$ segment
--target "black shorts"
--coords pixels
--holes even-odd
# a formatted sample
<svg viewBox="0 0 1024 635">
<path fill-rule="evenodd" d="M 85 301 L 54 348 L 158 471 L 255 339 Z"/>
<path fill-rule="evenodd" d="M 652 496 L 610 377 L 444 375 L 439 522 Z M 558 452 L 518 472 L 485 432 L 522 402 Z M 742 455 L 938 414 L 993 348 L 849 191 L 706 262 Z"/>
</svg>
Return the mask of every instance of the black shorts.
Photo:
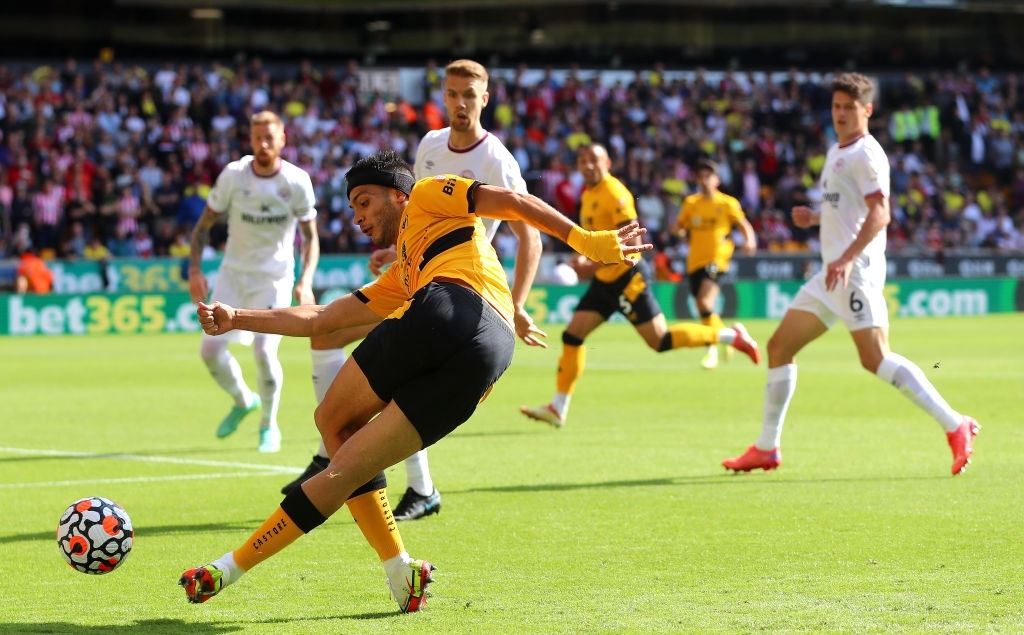
<svg viewBox="0 0 1024 635">
<path fill-rule="evenodd" d="M 702 282 L 706 279 L 711 281 L 717 284 L 718 277 L 722 273 L 714 262 L 687 274 L 691 295 L 697 298 Z"/>
<path fill-rule="evenodd" d="M 356 348 L 351 355 L 366 376 L 372 389 L 385 403 L 394 400 L 419 433 L 425 448 L 435 443 L 468 419 L 491 387 L 510 365 L 515 345 L 515 337 L 510 327 L 495 309 L 473 290 L 455 283 L 430 282 L 416 293 L 408 309 L 400 318 L 383 320 Z"/>
<path fill-rule="evenodd" d="M 661 309 L 650 287 L 650 268 L 646 261 L 641 261 L 635 267 L 612 282 L 593 280 L 577 305 L 576 311 L 593 311 L 598 313 L 606 320 L 616 312 L 620 312 L 634 325 L 646 323 L 662 313 Z"/>
</svg>

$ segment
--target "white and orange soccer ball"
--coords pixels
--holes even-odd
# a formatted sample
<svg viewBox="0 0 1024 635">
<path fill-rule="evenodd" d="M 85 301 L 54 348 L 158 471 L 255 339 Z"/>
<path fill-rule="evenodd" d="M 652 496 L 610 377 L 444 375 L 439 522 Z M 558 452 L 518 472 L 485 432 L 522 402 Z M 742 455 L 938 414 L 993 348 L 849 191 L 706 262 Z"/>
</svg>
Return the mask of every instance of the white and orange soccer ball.
<svg viewBox="0 0 1024 635">
<path fill-rule="evenodd" d="M 102 497 L 90 497 L 78 500 L 67 508 L 61 517 L 56 531 L 57 541 L 63 556 L 72 568 L 87 574 L 105 574 L 117 568 L 132 550 L 134 533 L 131 520 L 126 511 L 117 503 Z"/>
</svg>

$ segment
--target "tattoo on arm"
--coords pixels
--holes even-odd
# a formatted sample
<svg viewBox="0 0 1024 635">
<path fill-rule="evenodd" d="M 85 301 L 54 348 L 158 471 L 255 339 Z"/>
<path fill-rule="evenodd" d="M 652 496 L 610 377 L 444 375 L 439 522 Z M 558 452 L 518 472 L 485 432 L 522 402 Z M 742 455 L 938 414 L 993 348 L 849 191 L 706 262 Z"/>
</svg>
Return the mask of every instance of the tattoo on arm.
<svg viewBox="0 0 1024 635">
<path fill-rule="evenodd" d="M 211 229 L 217 218 L 207 208 L 201 216 L 192 233 L 190 243 L 190 254 L 189 263 L 190 267 L 196 268 L 200 267 L 203 251 L 210 241 Z"/>
</svg>

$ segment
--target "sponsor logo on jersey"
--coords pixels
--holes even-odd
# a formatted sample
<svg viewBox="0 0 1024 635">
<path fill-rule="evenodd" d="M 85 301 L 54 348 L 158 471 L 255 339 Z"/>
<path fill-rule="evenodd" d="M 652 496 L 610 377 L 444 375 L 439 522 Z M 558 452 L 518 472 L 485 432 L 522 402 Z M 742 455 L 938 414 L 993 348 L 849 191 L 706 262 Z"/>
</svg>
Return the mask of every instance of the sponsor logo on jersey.
<svg viewBox="0 0 1024 635">
<path fill-rule="evenodd" d="M 260 225 L 283 224 L 287 223 L 292 218 L 289 214 L 284 214 L 264 216 L 248 213 L 242 213 L 241 218 L 242 222 L 254 225 Z"/>
</svg>

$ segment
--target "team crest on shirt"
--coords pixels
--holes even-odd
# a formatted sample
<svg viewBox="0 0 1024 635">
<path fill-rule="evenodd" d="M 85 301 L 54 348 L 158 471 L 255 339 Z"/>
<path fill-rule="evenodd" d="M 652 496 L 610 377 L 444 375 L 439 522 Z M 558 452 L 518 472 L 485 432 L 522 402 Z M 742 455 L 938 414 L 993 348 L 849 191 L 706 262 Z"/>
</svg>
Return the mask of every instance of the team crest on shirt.
<svg viewBox="0 0 1024 635">
<path fill-rule="evenodd" d="M 834 164 L 833 171 L 837 171 L 836 172 L 840 171 L 843 167 L 845 163 L 843 158 L 838 158 Z"/>
<path fill-rule="evenodd" d="M 291 189 L 285 186 L 283 186 L 278 189 L 277 193 L 280 199 L 287 201 L 291 198 Z"/>
<path fill-rule="evenodd" d="M 475 180 L 475 176 L 472 170 L 467 169 L 462 171 L 459 176 L 463 177 L 463 178 Z"/>
<path fill-rule="evenodd" d="M 447 180 L 447 175 L 440 174 L 442 175 L 438 175 L 434 176 L 432 180 L 435 182 L 442 182 Z"/>
</svg>

